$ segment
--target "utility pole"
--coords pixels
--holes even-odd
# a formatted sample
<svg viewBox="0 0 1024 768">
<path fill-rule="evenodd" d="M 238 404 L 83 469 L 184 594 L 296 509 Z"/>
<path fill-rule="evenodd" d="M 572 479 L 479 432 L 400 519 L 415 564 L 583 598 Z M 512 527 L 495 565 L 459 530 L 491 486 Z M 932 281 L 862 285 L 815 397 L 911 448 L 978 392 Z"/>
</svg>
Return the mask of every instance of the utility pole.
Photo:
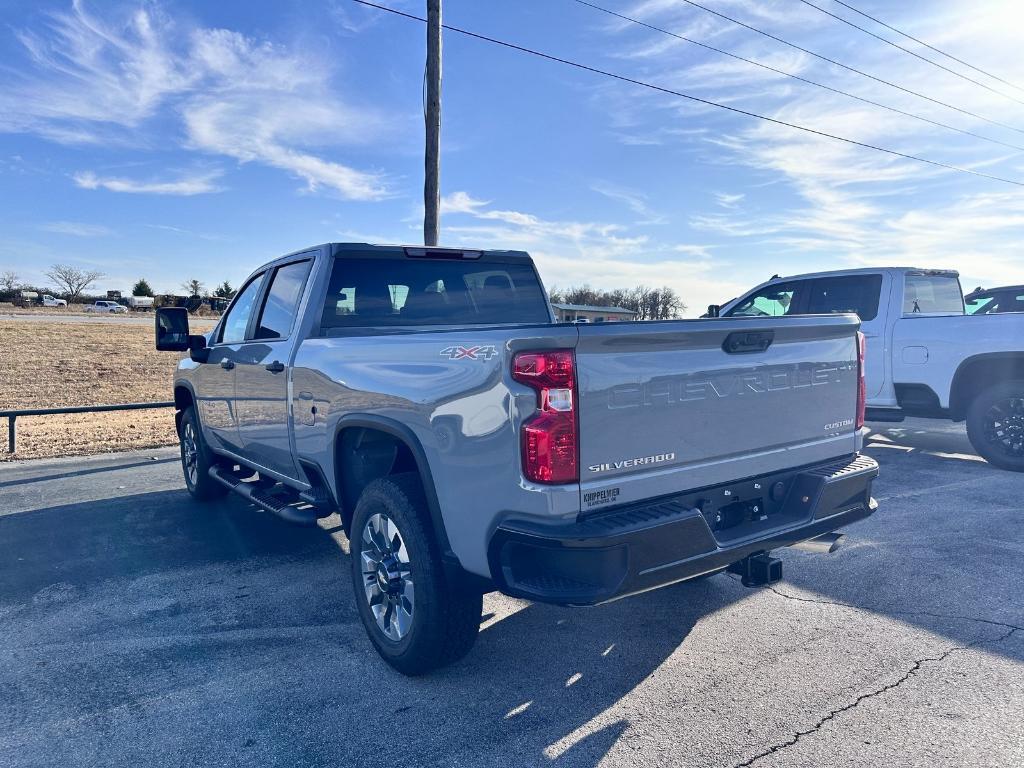
<svg viewBox="0 0 1024 768">
<path fill-rule="evenodd" d="M 439 219 L 440 191 L 439 186 L 440 164 L 441 83 L 442 77 L 441 0 L 427 0 L 427 41 L 425 123 L 426 142 L 425 146 L 424 213 L 424 245 L 437 247 L 439 234 Z"/>
</svg>

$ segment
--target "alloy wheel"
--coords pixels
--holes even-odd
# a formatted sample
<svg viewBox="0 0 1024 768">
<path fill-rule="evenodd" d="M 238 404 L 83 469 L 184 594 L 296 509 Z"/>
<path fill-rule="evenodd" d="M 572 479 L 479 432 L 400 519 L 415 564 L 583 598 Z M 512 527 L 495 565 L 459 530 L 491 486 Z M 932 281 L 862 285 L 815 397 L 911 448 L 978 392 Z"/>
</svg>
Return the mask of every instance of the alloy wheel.
<svg viewBox="0 0 1024 768">
<path fill-rule="evenodd" d="M 376 513 L 369 518 L 362 532 L 360 550 L 364 592 L 370 609 L 380 630 L 392 641 L 400 641 L 408 634 L 412 626 L 415 599 L 411 565 L 407 548 L 397 525 L 384 513 Z"/>
<path fill-rule="evenodd" d="M 1009 457 L 1018 458 L 1024 457 L 1024 397 L 1009 397 L 996 402 L 986 412 L 984 428 L 986 438 L 990 444 Z"/>
<path fill-rule="evenodd" d="M 195 431 L 191 423 L 187 421 L 183 427 L 181 440 L 183 465 L 188 482 L 191 487 L 195 487 L 198 481 L 198 448 Z"/>
</svg>

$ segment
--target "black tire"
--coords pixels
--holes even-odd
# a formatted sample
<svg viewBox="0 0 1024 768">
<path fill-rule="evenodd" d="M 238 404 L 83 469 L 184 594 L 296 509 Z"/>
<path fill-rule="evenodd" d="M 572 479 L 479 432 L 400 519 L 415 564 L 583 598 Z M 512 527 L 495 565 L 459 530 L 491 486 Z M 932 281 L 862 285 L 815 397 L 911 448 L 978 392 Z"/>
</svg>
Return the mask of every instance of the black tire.
<svg viewBox="0 0 1024 768">
<path fill-rule="evenodd" d="M 991 464 L 1005 470 L 1024 472 L 1024 380 L 1004 381 L 985 390 L 974 398 L 967 411 L 967 433 L 973 448 Z"/>
<path fill-rule="evenodd" d="M 349 539 L 353 590 L 358 612 L 373 646 L 384 660 L 396 670 L 408 676 L 420 675 L 457 661 L 469 652 L 478 634 L 482 608 L 482 593 L 465 585 L 449 583 L 443 568 L 439 549 L 429 522 L 429 514 L 419 479 L 415 472 L 381 478 L 369 483 L 360 496 L 353 513 Z M 383 535 L 379 526 L 383 521 L 397 529 L 398 538 Z M 412 602 L 407 599 L 409 582 L 414 583 Z M 403 634 L 401 625 L 403 616 L 406 623 Z"/>
<path fill-rule="evenodd" d="M 194 407 L 190 406 L 183 411 L 178 427 L 181 461 L 186 487 L 194 499 L 201 501 L 207 501 L 222 498 L 229 492 L 227 488 L 209 476 L 209 470 L 216 462 L 216 458 L 205 442 Z M 194 466 L 190 464 L 190 458 L 194 458 Z"/>
</svg>

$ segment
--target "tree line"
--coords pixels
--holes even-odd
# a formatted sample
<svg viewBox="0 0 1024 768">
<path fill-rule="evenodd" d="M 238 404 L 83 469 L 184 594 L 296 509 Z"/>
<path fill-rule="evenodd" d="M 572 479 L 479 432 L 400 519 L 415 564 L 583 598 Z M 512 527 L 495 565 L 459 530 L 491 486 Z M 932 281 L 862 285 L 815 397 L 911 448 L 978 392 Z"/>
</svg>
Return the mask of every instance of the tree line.
<svg viewBox="0 0 1024 768">
<path fill-rule="evenodd" d="M 83 269 L 67 264 L 54 264 L 44 273 L 57 289 L 52 291 L 66 298 L 70 304 L 76 303 L 100 280 L 106 276 L 102 271 Z M 0 293 L 12 296 L 19 290 L 34 290 L 39 293 L 45 292 L 23 282 L 18 274 L 12 270 L 4 270 L 0 275 Z M 188 296 L 204 296 L 206 289 L 200 280 L 193 279 L 184 282 L 181 286 Z M 131 295 L 139 297 L 145 296 L 153 297 L 155 293 L 146 278 L 140 278 L 133 286 Z M 236 290 L 226 280 L 212 291 L 212 296 L 228 300 L 234 297 Z"/>
<path fill-rule="evenodd" d="M 685 311 L 687 307 L 675 290 L 669 287 L 651 288 L 641 285 L 632 288 L 607 290 L 591 288 L 587 285 L 565 289 L 552 287 L 549 292 L 549 301 L 553 304 L 571 304 L 607 307 L 620 307 L 636 312 L 636 320 L 660 320 L 677 318 Z"/>
</svg>

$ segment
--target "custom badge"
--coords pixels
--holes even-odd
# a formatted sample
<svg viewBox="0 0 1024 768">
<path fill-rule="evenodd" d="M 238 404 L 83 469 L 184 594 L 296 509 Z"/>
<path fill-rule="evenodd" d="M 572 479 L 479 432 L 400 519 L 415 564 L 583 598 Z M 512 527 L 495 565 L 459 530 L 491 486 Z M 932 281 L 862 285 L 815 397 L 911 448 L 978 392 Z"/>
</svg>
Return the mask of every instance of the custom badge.
<svg viewBox="0 0 1024 768">
<path fill-rule="evenodd" d="M 485 346 L 450 346 L 440 351 L 440 356 L 445 357 L 451 360 L 479 360 L 488 361 L 498 354 L 495 346 L 491 345 Z"/>
</svg>

